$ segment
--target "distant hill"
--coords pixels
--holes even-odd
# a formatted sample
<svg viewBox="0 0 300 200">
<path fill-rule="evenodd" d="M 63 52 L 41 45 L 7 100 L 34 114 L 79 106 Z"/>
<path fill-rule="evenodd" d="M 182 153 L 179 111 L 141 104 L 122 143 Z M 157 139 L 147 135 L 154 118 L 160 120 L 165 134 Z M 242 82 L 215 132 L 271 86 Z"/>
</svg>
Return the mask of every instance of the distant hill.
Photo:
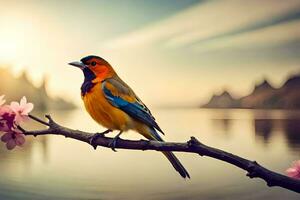
<svg viewBox="0 0 300 200">
<path fill-rule="evenodd" d="M 234 108 L 239 106 L 239 101 L 233 98 L 229 92 L 228 91 L 224 91 L 222 94 L 218 95 L 213 95 L 208 103 L 202 106 L 203 107 L 208 108 L 212 108 L 216 107 L 221 108 Z"/>
<path fill-rule="evenodd" d="M 278 88 L 274 88 L 266 79 L 261 83 L 256 85 L 253 90 L 250 94 L 240 98 L 236 98 L 236 99 L 231 96 L 229 92 L 225 91 L 220 95 L 213 95 L 209 101 L 205 104 L 200 107 L 207 108 L 238 108 L 261 109 L 300 109 L 300 73 L 299 75 L 295 75 L 291 77 L 284 83 L 282 87 Z"/>
<path fill-rule="evenodd" d="M 257 84 L 252 92 L 248 95 L 239 99 L 240 105 L 239 107 L 246 108 L 271 108 L 277 105 L 274 105 L 275 102 L 271 102 L 273 101 L 271 100 L 276 92 L 276 89 L 271 86 L 267 80 L 264 80 L 261 84 Z"/>
<path fill-rule="evenodd" d="M 14 77 L 8 68 L 0 68 L 0 95 L 5 95 L 5 98 L 8 102 L 13 101 L 19 101 L 25 95 L 29 101 L 34 103 L 36 109 L 44 110 L 47 109 L 75 109 L 75 104 L 68 102 L 61 98 L 56 98 L 54 99 L 48 96 L 46 89 L 46 79 L 40 87 L 35 87 L 28 79 L 26 73 L 24 73 L 18 78 Z"/>
</svg>

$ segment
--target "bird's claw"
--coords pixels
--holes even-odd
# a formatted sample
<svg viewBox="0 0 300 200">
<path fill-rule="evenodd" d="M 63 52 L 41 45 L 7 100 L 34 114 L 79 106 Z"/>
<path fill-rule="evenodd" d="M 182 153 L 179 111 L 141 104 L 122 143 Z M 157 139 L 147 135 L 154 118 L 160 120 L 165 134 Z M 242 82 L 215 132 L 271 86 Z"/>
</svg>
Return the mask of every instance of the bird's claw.
<svg viewBox="0 0 300 200">
<path fill-rule="evenodd" d="M 109 129 L 103 132 L 94 134 L 90 139 L 89 142 L 92 147 L 96 150 L 98 145 L 96 144 L 96 140 L 100 137 L 106 136 L 104 135 L 106 134 L 112 131 L 112 130 Z"/>
<path fill-rule="evenodd" d="M 112 142 L 109 143 L 109 145 L 114 152 L 117 152 L 117 150 L 115 150 L 116 144 L 117 144 L 117 140 L 120 138 L 116 136 L 116 137 L 113 138 Z"/>
<path fill-rule="evenodd" d="M 116 135 L 113 139 L 109 144 L 109 145 L 114 152 L 117 152 L 115 149 L 117 143 L 117 139 L 118 141 L 119 137 L 122 133 L 122 130 L 118 135 Z"/>
</svg>

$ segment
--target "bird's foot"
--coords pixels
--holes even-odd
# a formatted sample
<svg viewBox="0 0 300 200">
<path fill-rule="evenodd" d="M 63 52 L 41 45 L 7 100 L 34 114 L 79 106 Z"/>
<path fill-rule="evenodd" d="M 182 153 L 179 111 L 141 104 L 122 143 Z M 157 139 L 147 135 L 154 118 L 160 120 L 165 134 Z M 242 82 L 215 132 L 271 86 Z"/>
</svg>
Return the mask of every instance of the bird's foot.
<svg viewBox="0 0 300 200">
<path fill-rule="evenodd" d="M 90 139 L 89 141 L 90 145 L 92 145 L 95 150 L 96 150 L 96 149 L 98 145 L 95 143 L 98 138 L 101 137 L 106 136 L 104 135 L 110 132 L 113 132 L 111 131 L 113 130 L 109 129 L 103 132 L 94 134 Z"/>
<path fill-rule="evenodd" d="M 114 152 L 117 152 L 115 149 L 117 142 L 117 141 L 120 137 L 121 133 L 122 135 L 122 130 L 120 133 L 113 138 L 112 142 L 109 143 L 109 145 Z"/>
</svg>

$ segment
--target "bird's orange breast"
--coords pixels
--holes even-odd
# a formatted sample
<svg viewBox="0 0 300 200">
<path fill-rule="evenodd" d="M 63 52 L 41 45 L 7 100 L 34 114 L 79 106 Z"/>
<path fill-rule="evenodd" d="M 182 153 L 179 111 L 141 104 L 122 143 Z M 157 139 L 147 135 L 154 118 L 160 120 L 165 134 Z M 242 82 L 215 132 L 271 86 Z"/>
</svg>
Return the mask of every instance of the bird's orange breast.
<svg viewBox="0 0 300 200">
<path fill-rule="evenodd" d="M 89 92 L 82 96 L 82 98 L 84 102 L 85 107 L 88 112 L 94 120 L 103 126 L 109 129 L 116 130 L 120 130 L 125 131 L 131 128 L 133 122 L 132 121 L 131 117 L 121 110 L 113 106 L 108 102 L 103 93 L 101 86 L 101 82 L 94 84 L 93 88 L 91 88 Z"/>
</svg>

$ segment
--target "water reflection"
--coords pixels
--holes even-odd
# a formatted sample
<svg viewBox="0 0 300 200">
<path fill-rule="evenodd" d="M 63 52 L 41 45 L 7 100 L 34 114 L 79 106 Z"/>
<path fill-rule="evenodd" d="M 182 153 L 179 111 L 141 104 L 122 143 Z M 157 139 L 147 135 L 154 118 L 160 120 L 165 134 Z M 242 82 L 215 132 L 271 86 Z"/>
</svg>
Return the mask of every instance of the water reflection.
<svg viewBox="0 0 300 200">
<path fill-rule="evenodd" d="M 300 119 L 284 119 L 286 120 L 282 120 L 282 125 L 285 132 L 284 135 L 290 148 L 291 148 L 296 151 L 296 150 L 300 151 Z"/>
<path fill-rule="evenodd" d="M 230 127 L 231 119 L 213 119 L 213 122 L 215 125 L 220 127 L 220 129 L 224 130 L 224 133 L 229 134 L 230 132 Z"/>
<path fill-rule="evenodd" d="M 3 173 L 2 176 L 10 176 L 10 174 L 14 172 L 14 171 L 16 167 L 20 174 L 21 173 L 25 173 L 29 172 L 33 169 L 33 165 L 37 163 L 47 163 L 48 156 L 49 152 L 48 153 L 49 143 L 49 137 L 47 136 L 42 136 L 44 137 L 39 137 L 35 138 L 31 137 L 26 137 L 26 141 L 25 145 L 21 148 L 18 148 L 12 151 L 8 151 L 5 146 L 1 143 L 0 146 L 0 171 Z"/>
<path fill-rule="evenodd" d="M 84 143 L 65 138 L 61 136 L 43 136 L 41 137 L 28 137 L 24 148 L 13 151 L 7 151 L 4 146 L 0 144 L 0 199 L 108 199 L 155 199 L 159 200 L 172 199 L 198 199 L 202 197 L 206 199 L 221 199 L 225 196 L 229 199 L 238 199 L 249 194 L 255 194 L 254 199 L 299 199 L 297 194 L 277 188 L 268 190 L 263 182 L 249 180 L 245 177 L 243 172 L 227 164 L 211 159 L 202 158 L 189 154 L 177 154 L 191 174 L 192 179 L 188 181 L 182 180 L 163 157 L 159 153 L 152 151 L 132 151 L 120 150 L 117 154 L 108 149 L 100 148 L 96 151 Z M 300 119 L 299 114 L 291 112 L 239 110 L 180 109 L 178 110 L 154 110 L 159 122 L 166 132 L 166 140 L 173 141 L 185 141 L 192 135 L 198 138 L 206 144 L 264 163 L 268 167 L 282 173 L 293 160 L 299 159 L 300 133 Z M 66 126 L 89 131 L 102 130 L 91 118 L 81 110 L 73 112 L 50 112 L 56 121 Z M 42 127 L 35 123 L 29 123 L 26 128 L 36 129 Z M 132 133 L 124 134 L 124 138 L 131 138 Z"/>
<path fill-rule="evenodd" d="M 214 129 L 214 132 L 218 133 L 221 132 L 220 136 L 221 135 L 228 137 L 230 136 L 232 119 L 231 120 L 232 116 L 231 113 L 229 110 L 223 109 L 225 110 L 215 110 L 210 116 L 211 120 L 211 124 Z"/>
<path fill-rule="evenodd" d="M 263 140 L 264 144 L 268 144 L 270 139 L 272 135 L 273 121 L 272 119 L 254 119 L 254 120 L 255 138 L 260 141 L 261 140 Z"/>
<path fill-rule="evenodd" d="M 40 141 L 41 149 L 43 157 L 43 162 L 46 163 L 48 161 L 49 157 L 49 147 L 48 142 L 49 144 L 49 139 L 46 135 L 45 137 L 41 137 Z"/>
<path fill-rule="evenodd" d="M 290 150 L 296 151 L 300 150 L 300 119 L 293 119 L 286 118 L 288 119 L 254 119 L 255 138 L 258 142 L 262 141 L 265 145 L 269 144 L 271 139 L 272 140 L 275 136 L 276 138 L 276 133 L 280 133 L 286 140 L 287 146 L 292 149 Z"/>
</svg>

